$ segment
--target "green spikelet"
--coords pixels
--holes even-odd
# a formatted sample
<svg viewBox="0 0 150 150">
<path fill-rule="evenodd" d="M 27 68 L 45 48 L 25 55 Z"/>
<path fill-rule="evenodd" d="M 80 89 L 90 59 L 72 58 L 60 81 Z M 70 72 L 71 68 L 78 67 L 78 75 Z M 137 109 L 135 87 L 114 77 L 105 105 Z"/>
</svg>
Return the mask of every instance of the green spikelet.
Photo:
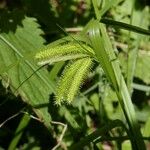
<svg viewBox="0 0 150 150">
<path fill-rule="evenodd" d="M 92 59 L 90 58 L 83 58 L 75 61 L 66 67 L 66 68 L 62 76 L 58 85 L 58 90 L 56 94 L 56 104 L 60 104 L 65 101 L 68 103 L 71 103 L 78 91 L 80 86 L 85 78 L 92 64 Z"/>
<path fill-rule="evenodd" d="M 35 59 L 37 60 L 39 65 L 43 65 L 49 63 L 51 63 L 50 64 L 55 62 L 68 60 L 72 60 L 71 63 L 68 64 L 64 70 L 62 75 L 59 81 L 57 90 L 56 95 L 56 104 L 60 105 L 62 102 L 66 102 L 69 103 L 73 100 L 77 93 L 79 89 L 79 88 L 87 74 L 92 64 L 92 58 L 90 57 L 93 57 L 95 53 L 94 52 L 90 47 L 85 44 L 81 43 L 77 43 L 72 42 L 53 47 L 50 46 L 46 46 L 43 50 L 39 52 L 35 55 Z"/>
<path fill-rule="evenodd" d="M 69 89 L 67 93 L 67 102 L 70 103 L 72 102 L 78 91 L 84 80 L 87 76 L 87 75 L 89 72 L 92 65 L 92 59 L 90 58 L 82 58 L 81 60 L 80 58 L 81 64 L 81 65 L 77 70 L 75 75 L 74 73 L 74 77 L 70 85 Z"/>
<path fill-rule="evenodd" d="M 57 90 L 56 95 L 56 104 L 60 105 L 63 102 L 67 100 L 67 94 L 70 87 L 70 85 L 73 79 L 75 74 L 76 74 L 78 68 L 82 65 L 80 59 L 75 61 L 74 61 L 70 63 L 65 68 L 59 81 Z"/>
<path fill-rule="evenodd" d="M 92 49 L 88 46 L 82 43 L 80 44 L 71 42 L 63 45 L 61 45 L 51 48 L 48 46 L 46 46 L 43 50 L 39 52 L 35 55 L 35 59 L 37 60 L 39 65 L 43 65 L 48 63 L 52 64 L 52 63 L 60 61 L 64 61 L 74 59 L 82 58 L 92 55 L 94 55 L 94 53 Z"/>
</svg>

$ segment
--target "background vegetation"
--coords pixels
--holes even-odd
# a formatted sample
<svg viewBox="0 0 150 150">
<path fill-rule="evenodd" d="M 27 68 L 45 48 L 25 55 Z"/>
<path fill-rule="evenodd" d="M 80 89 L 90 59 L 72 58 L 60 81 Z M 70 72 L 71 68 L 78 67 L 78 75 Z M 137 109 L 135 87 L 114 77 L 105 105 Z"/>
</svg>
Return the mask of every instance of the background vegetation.
<svg viewBox="0 0 150 150">
<path fill-rule="evenodd" d="M 150 6 L 149 0 L 98 0 L 37 0 L 1 0 L 0 3 L 0 90 L 0 149 L 7 149 L 12 150 L 19 149 L 24 150 L 28 149 L 32 150 L 63 149 L 79 149 L 92 150 L 103 149 L 126 150 L 137 149 L 141 150 L 145 148 L 139 141 L 144 141 L 146 145 L 146 149 L 150 149 L 150 74 Z M 118 98 L 119 92 L 116 96 L 117 91 L 111 72 L 115 67 L 110 68 L 111 64 L 107 59 L 101 61 L 101 57 L 105 56 L 105 52 L 99 51 L 95 52 L 98 59 L 94 64 L 87 78 L 84 82 L 78 94 L 70 105 L 63 104 L 60 106 L 55 106 L 55 93 L 57 89 L 57 83 L 67 62 L 62 61 L 57 63 L 39 68 L 34 57 L 39 50 L 44 48 L 50 43 L 49 47 L 54 47 L 64 42 L 64 40 L 77 42 L 86 42 L 84 38 L 89 27 L 93 32 L 91 39 L 97 43 L 100 43 L 98 37 L 95 32 L 96 27 L 96 22 L 89 25 L 89 21 L 95 18 L 106 26 L 108 37 L 106 35 L 105 30 L 102 30 L 102 40 L 101 45 L 109 51 L 115 54 L 116 58 L 110 62 L 117 60 L 126 83 L 125 86 L 121 84 L 119 88 L 123 86 L 123 93 L 127 87 L 133 103 L 126 101 L 129 109 L 124 111 L 122 105 L 123 101 Z M 140 130 L 136 129 L 137 121 L 140 126 Z M 97 45 L 92 44 L 92 48 L 95 50 Z M 131 118 L 135 115 L 132 105 L 134 106 L 136 118 Z M 124 115 L 126 111 L 129 121 Z M 115 69 L 118 75 L 120 70 Z M 99 29 L 105 29 L 103 26 Z M 107 72 L 107 67 L 110 67 Z M 127 24 L 119 23 L 122 22 Z M 110 46 L 111 41 L 112 47 Z M 142 136 L 140 135 L 141 130 Z"/>
</svg>

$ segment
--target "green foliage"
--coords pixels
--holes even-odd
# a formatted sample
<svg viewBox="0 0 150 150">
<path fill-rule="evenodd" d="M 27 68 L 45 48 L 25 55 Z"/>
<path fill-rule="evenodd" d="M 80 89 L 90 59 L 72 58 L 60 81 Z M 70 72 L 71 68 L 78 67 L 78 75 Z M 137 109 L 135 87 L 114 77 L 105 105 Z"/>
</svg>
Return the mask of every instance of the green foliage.
<svg viewBox="0 0 150 150">
<path fill-rule="evenodd" d="M 81 0 L 37 0 L 28 0 L 6 1 L 0 1 L 0 78 L 1 82 L 0 87 L 0 149 L 54 149 L 85 149 L 90 150 L 105 149 L 106 145 L 109 149 L 126 149 L 145 150 L 145 145 L 149 145 L 149 117 L 150 113 L 149 98 L 150 94 L 149 57 L 149 52 L 150 46 L 149 37 L 150 33 L 149 28 L 149 5 L 148 1 L 134 0 L 89 0 L 85 1 Z M 63 105 L 64 102 L 72 105 Z M 68 36 L 64 37 L 63 32 Z"/>
</svg>

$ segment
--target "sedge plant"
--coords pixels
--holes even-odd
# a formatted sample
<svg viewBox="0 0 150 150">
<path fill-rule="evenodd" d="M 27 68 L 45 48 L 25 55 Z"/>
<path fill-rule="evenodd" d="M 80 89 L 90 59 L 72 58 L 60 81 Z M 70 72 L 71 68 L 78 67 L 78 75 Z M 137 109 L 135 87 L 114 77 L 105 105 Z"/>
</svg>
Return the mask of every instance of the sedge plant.
<svg viewBox="0 0 150 150">
<path fill-rule="evenodd" d="M 123 76 L 119 65 L 119 61 L 113 49 L 109 38 L 106 31 L 106 27 L 101 23 L 110 24 L 122 28 L 136 32 L 145 34 L 150 35 L 149 31 L 133 26 L 118 22 L 106 19 L 101 19 L 101 17 L 112 5 L 111 3 L 104 8 L 103 11 L 99 10 L 97 2 L 98 1 L 92 0 L 96 16 L 96 18 L 91 20 L 85 27 L 82 32 L 78 35 L 74 37 L 70 36 L 66 36 L 66 37 L 48 45 L 38 51 L 34 57 L 34 59 L 37 63 L 37 64 L 41 66 L 47 64 L 51 64 L 62 61 L 67 61 L 67 64 L 62 73 L 57 85 L 56 91 L 52 91 L 55 93 L 55 103 L 61 107 L 62 103 L 70 104 L 78 93 L 85 79 L 92 68 L 93 64 L 96 63 L 100 64 L 112 86 L 115 90 L 118 97 L 119 102 L 124 113 L 127 123 L 126 128 L 129 130 L 126 130 L 129 137 L 131 141 L 132 147 L 135 150 L 146 150 L 145 146 L 135 114 L 135 111 Z M 87 138 L 85 142 L 81 141 L 71 149 L 80 149 L 85 145 L 89 143 L 86 143 L 92 141 Z M 118 121 L 116 121 L 109 126 L 104 129 L 110 131 L 114 127 L 120 126 L 125 127 Z M 93 137 L 95 138 L 101 134 L 103 134 L 103 130 L 100 130 L 100 132 L 96 132 Z M 111 1 L 115 3 L 115 0 Z"/>
<path fill-rule="evenodd" d="M 76 40 L 64 42 L 52 48 L 48 44 L 48 46 L 41 50 L 35 55 L 35 59 L 39 65 L 44 65 L 48 63 L 52 64 L 52 63 L 60 61 L 64 61 L 68 60 L 69 61 L 64 70 L 62 74 L 58 83 L 58 87 L 56 91 L 55 100 L 56 104 L 60 105 L 65 102 L 70 104 L 73 100 L 77 94 L 82 84 L 88 73 L 92 67 L 93 62 L 99 62 L 105 72 L 108 79 L 111 83 L 115 90 L 117 95 L 128 124 L 129 134 L 131 141 L 133 149 L 140 150 L 145 149 L 144 141 L 142 139 L 142 135 L 141 135 L 139 126 L 136 119 L 135 114 L 134 108 L 126 85 L 120 69 L 118 60 L 114 52 L 112 47 L 104 25 L 101 24 L 98 20 L 92 19 L 88 24 L 85 29 L 82 33 L 82 36 L 86 37 L 84 40 L 84 38 L 79 42 L 74 41 Z"/>
<path fill-rule="evenodd" d="M 130 95 L 128 90 L 120 68 L 118 59 L 113 49 L 109 38 L 106 31 L 106 27 L 100 22 L 100 17 L 98 8 L 96 6 L 96 1 L 93 1 L 93 5 L 95 9 L 96 19 L 93 19 L 89 22 L 80 35 L 81 38 L 70 40 L 62 41 L 62 43 L 56 46 L 52 47 L 48 45 L 46 48 L 42 49 L 35 55 L 35 59 L 39 65 L 44 65 L 48 63 L 51 64 L 60 61 L 69 61 L 64 70 L 62 74 L 58 83 L 58 87 L 55 96 L 55 103 L 60 105 L 65 102 L 70 104 L 73 100 L 77 94 L 83 82 L 95 61 L 101 65 L 108 79 L 112 85 L 115 90 L 118 97 L 119 102 L 124 113 L 127 123 L 127 127 L 129 131 L 128 135 L 130 138 L 133 149 L 138 150 L 146 150 L 145 146 L 136 117 L 135 112 L 133 105 L 131 101 Z M 131 30 L 131 26 L 127 26 L 124 24 L 122 24 L 124 28 Z M 134 31 L 139 30 L 132 26 Z M 120 23 L 115 25 L 121 25 Z"/>
</svg>

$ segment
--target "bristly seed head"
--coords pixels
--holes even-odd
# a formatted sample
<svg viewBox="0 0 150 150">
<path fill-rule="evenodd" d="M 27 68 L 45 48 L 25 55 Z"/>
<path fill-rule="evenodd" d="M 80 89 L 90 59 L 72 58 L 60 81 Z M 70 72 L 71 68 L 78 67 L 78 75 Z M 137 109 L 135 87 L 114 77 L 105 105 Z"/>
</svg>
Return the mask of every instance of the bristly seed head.
<svg viewBox="0 0 150 150">
<path fill-rule="evenodd" d="M 76 43 L 71 42 L 63 45 L 59 45 L 55 47 L 51 47 L 47 46 L 35 55 L 35 59 L 37 60 L 39 65 L 49 64 L 60 61 L 64 61 L 68 60 L 81 58 L 86 57 L 90 57 L 90 54 L 94 55 L 94 53 L 92 49 L 88 46 L 85 44 L 81 43 L 81 45 L 77 43 Z"/>
<path fill-rule="evenodd" d="M 43 65 L 49 63 L 51 64 L 52 63 L 60 61 L 72 60 L 65 68 L 60 79 L 58 83 L 58 86 L 55 98 L 56 98 L 55 104 L 57 105 L 61 105 L 64 101 L 65 102 L 69 104 L 73 101 L 74 98 L 77 94 L 82 84 L 88 73 L 89 72 L 92 65 L 92 58 L 95 53 L 94 52 L 90 47 L 85 44 L 81 43 L 80 44 L 72 42 L 65 44 L 54 47 L 46 46 L 43 50 L 39 52 L 35 55 L 35 59 L 37 60 L 39 65 Z"/>
<path fill-rule="evenodd" d="M 90 58 L 81 58 L 83 59 L 79 59 L 73 62 L 72 64 L 65 68 L 65 70 L 62 76 L 60 81 L 59 82 L 56 95 L 56 104 L 61 104 L 62 102 L 66 102 L 70 104 L 73 100 L 77 93 L 78 93 L 79 89 L 81 86 L 88 73 L 89 72 L 92 65 L 92 59 Z M 61 98 L 63 97 L 64 99 Z"/>
</svg>

